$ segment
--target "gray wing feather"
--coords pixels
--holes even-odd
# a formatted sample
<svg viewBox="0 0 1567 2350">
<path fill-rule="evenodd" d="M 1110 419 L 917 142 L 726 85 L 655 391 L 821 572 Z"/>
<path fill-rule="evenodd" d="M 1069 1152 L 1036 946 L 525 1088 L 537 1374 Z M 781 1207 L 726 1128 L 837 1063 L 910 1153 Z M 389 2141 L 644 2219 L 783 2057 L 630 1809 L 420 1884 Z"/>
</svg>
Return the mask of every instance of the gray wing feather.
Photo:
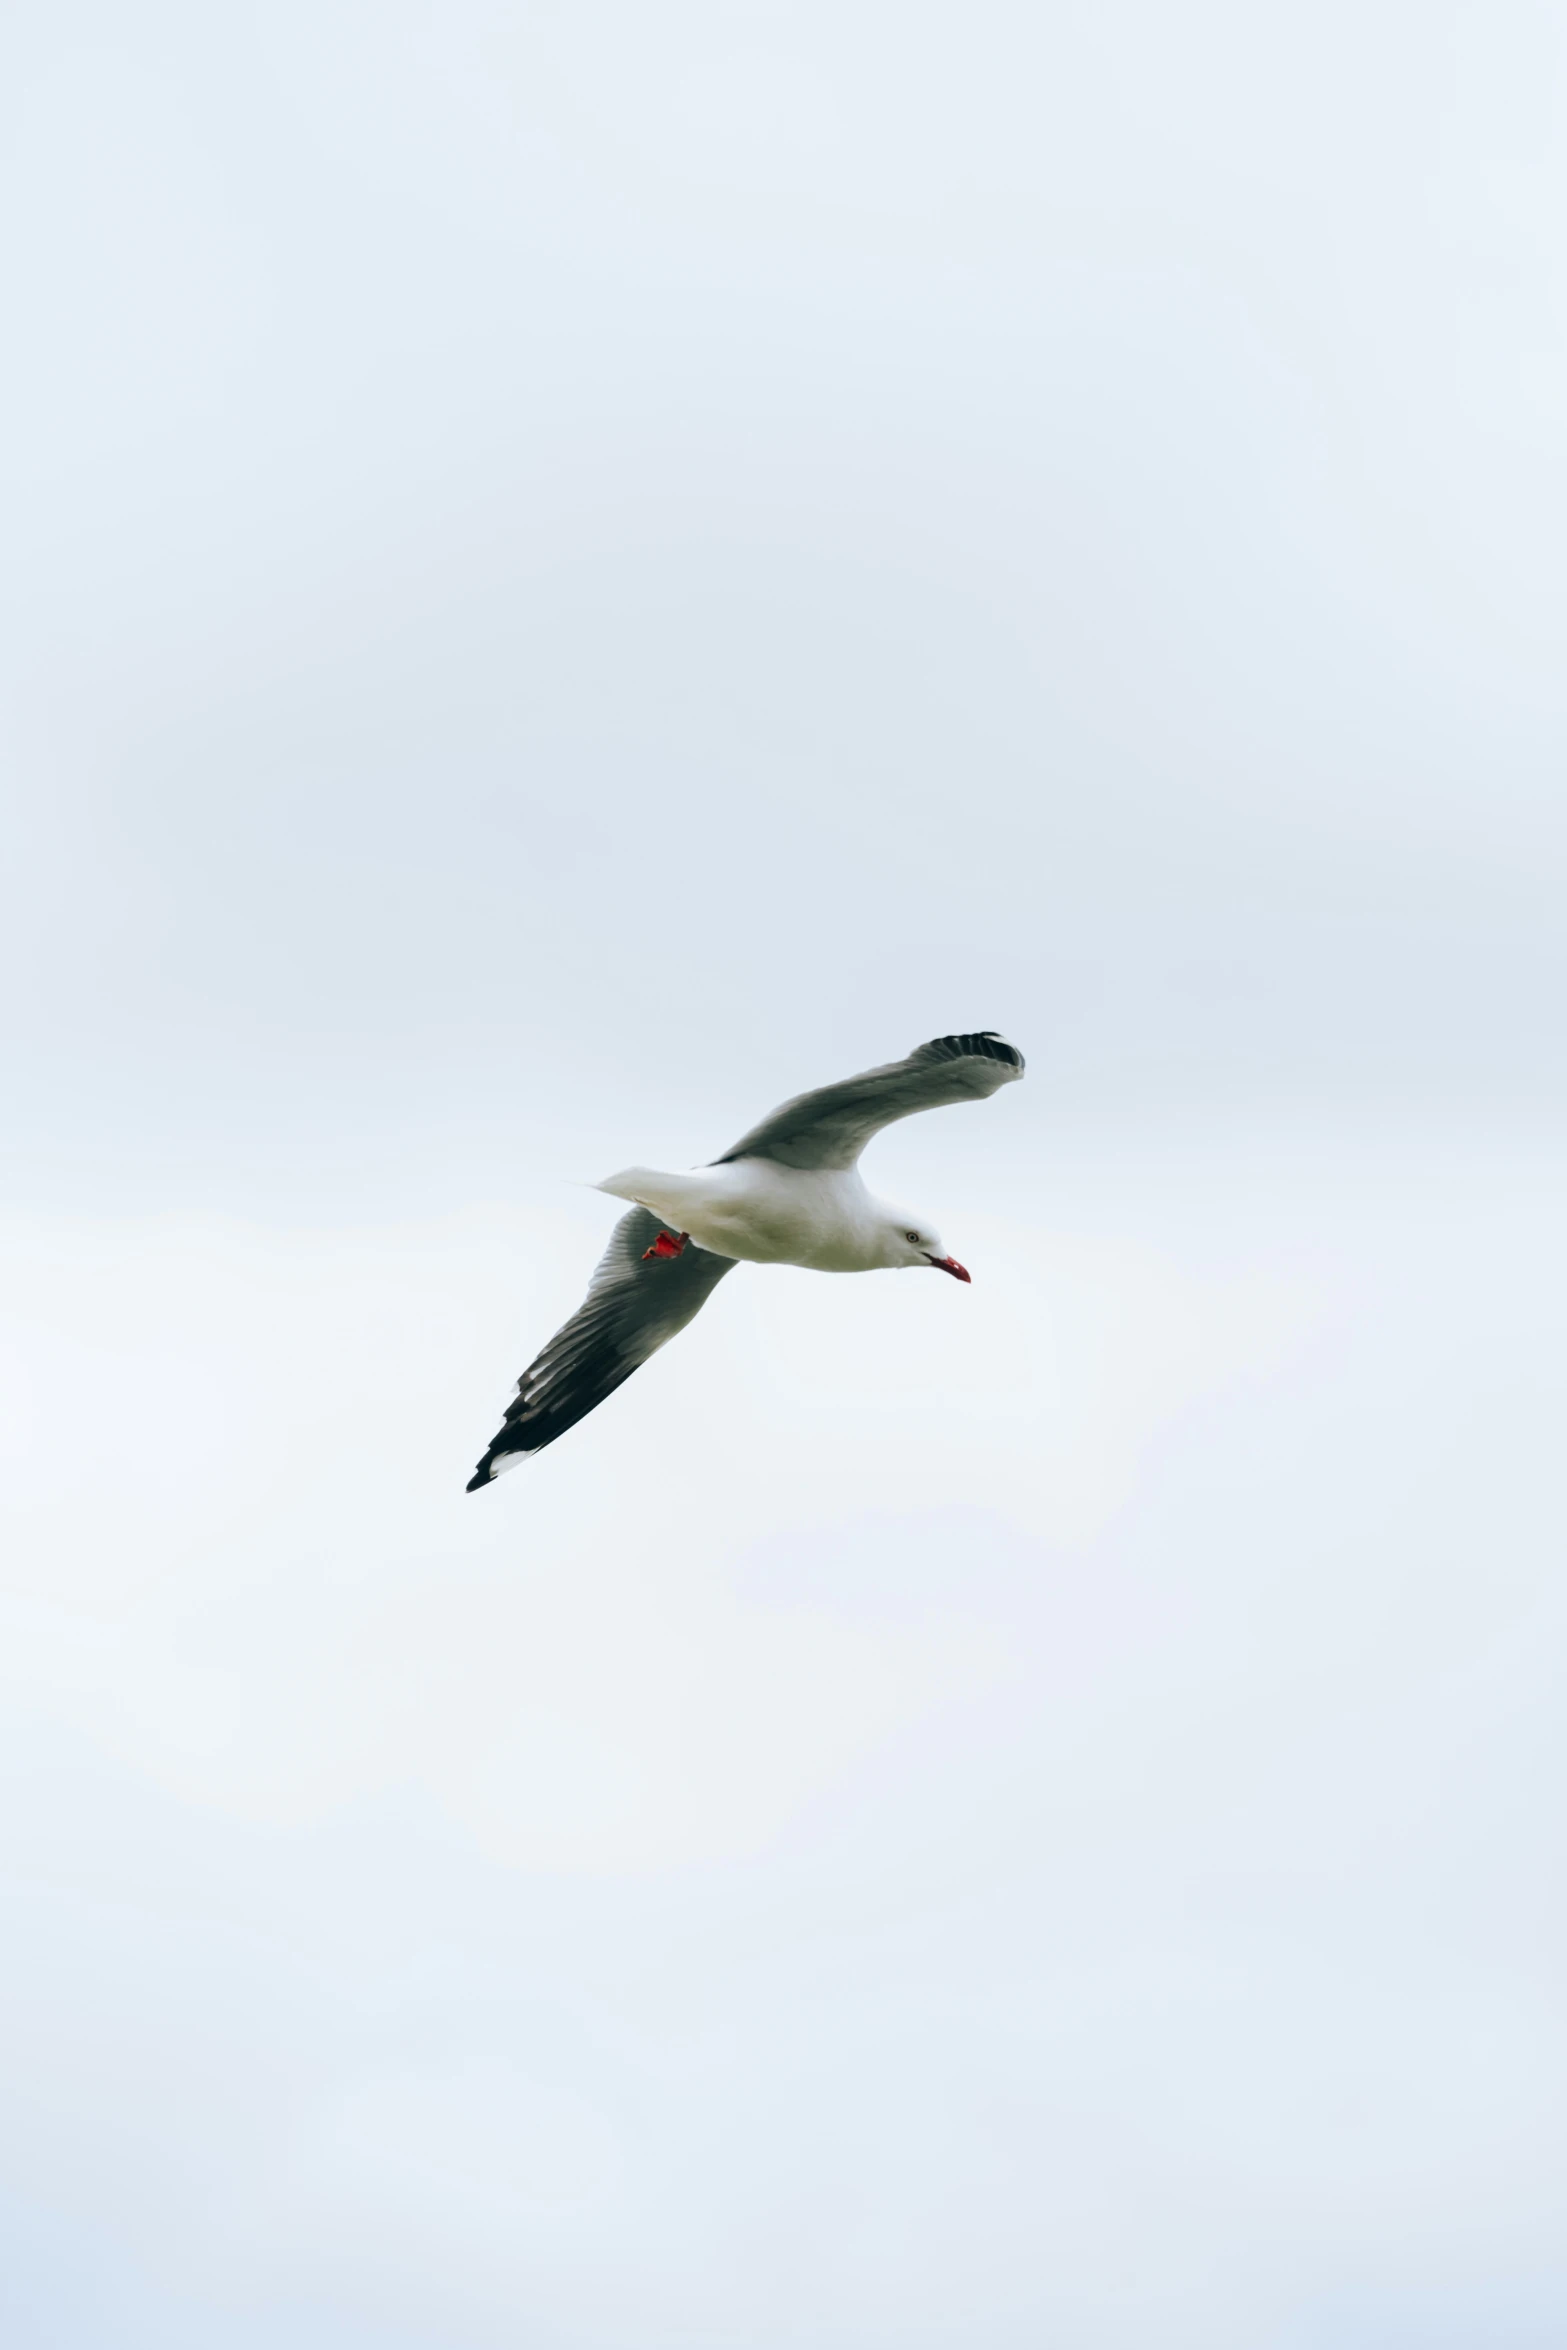
<svg viewBox="0 0 1567 2350">
<path fill-rule="evenodd" d="M 902 1060 L 786 1101 L 714 1163 L 718 1165 L 749 1157 L 768 1158 L 799 1169 L 827 1170 L 852 1168 L 872 1136 L 888 1123 L 925 1110 L 986 1096 L 1024 1074 L 1023 1055 L 993 1031 L 938 1038 L 918 1047 Z"/>
<path fill-rule="evenodd" d="M 466 1490 L 474 1491 L 494 1478 L 497 1461 L 510 1453 L 539 1451 L 590 1412 L 693 1318 L 736 1260 L 688 1244 L 679 1257 L 644 1259 L 644 1253 L 668 1227 L 652 1211 L 636 1206 L 616 1226 L 581 1307 L 551 1339 L 519 1379 L 517 1394 Z"/>
</svg>

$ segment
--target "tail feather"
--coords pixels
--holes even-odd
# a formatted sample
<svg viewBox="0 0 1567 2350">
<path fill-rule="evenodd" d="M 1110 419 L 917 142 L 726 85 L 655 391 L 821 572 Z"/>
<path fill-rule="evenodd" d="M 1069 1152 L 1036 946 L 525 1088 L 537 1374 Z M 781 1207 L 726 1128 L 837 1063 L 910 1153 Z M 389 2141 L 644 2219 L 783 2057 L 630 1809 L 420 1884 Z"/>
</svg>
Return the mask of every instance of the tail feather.
<svg viewBox="0 0 1567 2350">
<path fill-rule="evenodd" d="M 646 1196 L 649 1186 L 656 1190 L 665 1179 L 657 1171 L 643 1167 L 630 1167 L 603 1179 L 594 1186 L 600 1192 L 637 1204 L 647 1204 Z"/>
</svg>

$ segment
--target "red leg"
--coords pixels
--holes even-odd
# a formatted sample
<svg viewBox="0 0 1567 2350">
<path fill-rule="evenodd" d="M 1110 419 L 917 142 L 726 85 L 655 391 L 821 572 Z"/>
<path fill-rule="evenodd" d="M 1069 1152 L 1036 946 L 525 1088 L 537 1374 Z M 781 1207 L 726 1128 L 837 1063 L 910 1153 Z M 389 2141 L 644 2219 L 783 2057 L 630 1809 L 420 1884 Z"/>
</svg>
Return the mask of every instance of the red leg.
<svg viewBox="0 0 1567 2350">
<path fill-rule="evenodd" d="M 690 1236 L 682 1232 L 677 1238 L 666 1232 L 660 1232 L 653 1244 L 643 1254 L 642 1262 L 653 1258 L 666 1259 L 678 1258 L 683 1252 Z"/>
</svg>

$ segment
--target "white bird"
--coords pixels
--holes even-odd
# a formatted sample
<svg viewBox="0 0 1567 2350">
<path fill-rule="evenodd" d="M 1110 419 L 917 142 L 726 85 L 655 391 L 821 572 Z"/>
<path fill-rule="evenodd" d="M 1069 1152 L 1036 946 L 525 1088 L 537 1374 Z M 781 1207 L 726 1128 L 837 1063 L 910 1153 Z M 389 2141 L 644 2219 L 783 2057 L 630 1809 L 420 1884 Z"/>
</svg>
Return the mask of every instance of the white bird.
<svg viewBox="0 0 1567 2350">
<path fill-rule="evenodd" d="M 583 1304 L 519 1378 L 516 1395 L 466 1490 L 474 1491 L 553 1441 L 587 1414 L 689 1322 L 735 1262 L 784 1263 L 835 1273 L 931 1265 L 967 1284 L 971 1275 L 945 1249 L 929 1221 L 873 1196 L 860 1177 L 858 1159 L 872 1136 L 889 1123 L 923 1110 L 985 1096 L 1024 1074 L 1023 1056 L 993 1031 L 935 1038 L 899 1061 L 795 1098 L 776 1110 L 710 1166 L 682 1174 L 631 1167 L 596 1188 L 636 1204 L 616 1227 Z"/>
</svg>

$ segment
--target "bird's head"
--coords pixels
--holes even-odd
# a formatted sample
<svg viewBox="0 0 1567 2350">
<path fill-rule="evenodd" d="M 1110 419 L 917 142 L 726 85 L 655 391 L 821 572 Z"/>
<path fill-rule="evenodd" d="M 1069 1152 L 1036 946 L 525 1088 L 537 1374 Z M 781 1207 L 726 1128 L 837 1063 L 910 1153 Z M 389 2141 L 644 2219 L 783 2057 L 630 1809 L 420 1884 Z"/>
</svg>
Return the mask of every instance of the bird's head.
<svg viewBox="0 0 1567 2350">
<path fill-rule="evenodd" d="M 881 1262 L 888 1267 L 933 1266 L 966 1283 L 972 1278 L 967 1270 L 945 1251 L 944 1245 L 930 1224 L 900 1210 L 891 1210 L 883 1221 Z"/>
</svg>

